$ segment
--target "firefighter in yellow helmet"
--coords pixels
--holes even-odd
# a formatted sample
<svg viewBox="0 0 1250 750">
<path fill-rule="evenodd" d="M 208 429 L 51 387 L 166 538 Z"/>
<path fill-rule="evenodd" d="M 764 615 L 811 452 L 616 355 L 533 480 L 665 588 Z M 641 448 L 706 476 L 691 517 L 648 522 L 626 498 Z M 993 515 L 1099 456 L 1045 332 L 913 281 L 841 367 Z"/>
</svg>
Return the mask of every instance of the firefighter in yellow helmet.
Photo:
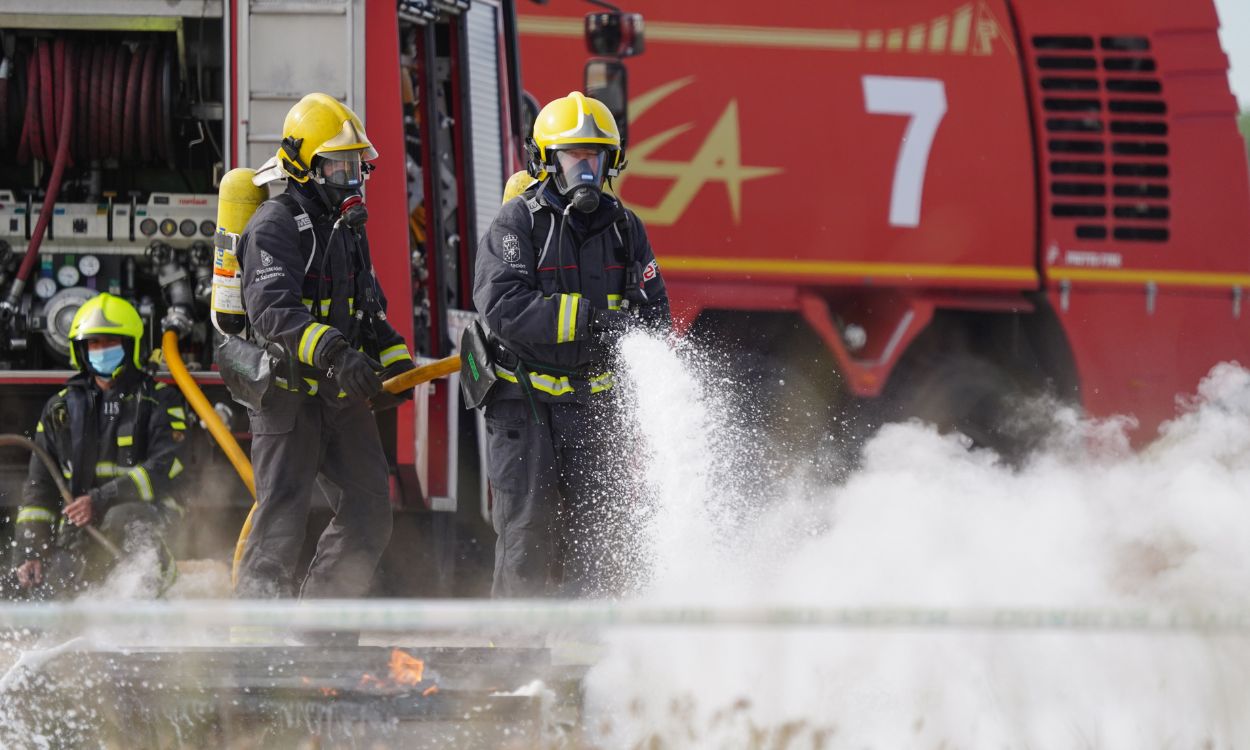
<svg viewBox="0 0 1250 750">
<path fill-rule="evenodd" d="M 616 121 L 605 104 L 576 92 L 547 104 L 537 116 L 530 143 L 528 171 L 534 182 L 505 204 L 481 242 L 475 266 L 474 297 L 480 325 L 471 326 L 461 351 L 487 353 L 494 363 L 485 377 L 475 377 L 470 365 L 461 377 L 468 405 L 485 407 L 488 471 L 493 493 L 492 521 L 497 534 L 494 596 L 582 595 L 612 592 L 623 575 L 620 538 L 630 503 L 627 427 L 621 426 L 613 374 L 619 367 L 617 341 L 631 327 L 663 332 L 670 324 L 668 296 L 642 222 L 602 187 L 626 165 Z"/>
<path fill-rule="evenodd" d="M 257 509 L 240 565 L 236 594 L 241 597 L 326 597 L 364 596 L 392 531 L 388 466 L 372 409 L 396 405 L 395 397 L 380 393 L 382 380 L 414 367 L 407 345 L 386 319 L 386 302 L 373 271 L 365 225 L 364 182 L 377 155 L 357 114 L 332 97 L 315 92 L 304 97 L 286 114 L 277 160 L 287 182 L 285 192 L 259 206 L 241 236 L 238 253 L 250 338 L 271 355 L 273 377 L 263 398 L 235 396 L 248 404 L 253 437 L 251 451 L 257 489 Z M 313 490 L 319 476 L 334 486 L 327 491 L 334 517 L 321 537 L 309 570 L 297 571 Z"/>
<path fill-rule="evenodd" d="M 75 499 L 66 506 L 44 463 L 32 456 L 16 523 L 15 565 L 17 585 L 37 597 L 56 597 L 74 593 L 103 578 L 118 561 L 80 529 L 93 524 L 144 570 L 141 593 L 157 595 L 170 585 L 177 573 L 163 537 L 183 513 L 175 496 L 183 466 L 179 456 L 187 426 L 186 407 L 177 389 L 155 381 L 142 367 L 143 320 L 127 300 L 105 293 L 89 299 L 77 312 L 70 327 L 71 363 L 79 371 L 47 402 L 35 427 L 35 441 L 57 461 Z"/>
</svg>

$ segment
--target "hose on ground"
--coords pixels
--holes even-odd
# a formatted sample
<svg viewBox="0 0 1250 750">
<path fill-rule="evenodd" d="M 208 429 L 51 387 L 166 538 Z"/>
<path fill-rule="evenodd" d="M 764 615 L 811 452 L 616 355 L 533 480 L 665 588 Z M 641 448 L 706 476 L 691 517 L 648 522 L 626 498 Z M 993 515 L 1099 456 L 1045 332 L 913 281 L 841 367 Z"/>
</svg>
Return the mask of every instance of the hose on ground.
<svg viewBox="0 0 1250 750">
<path fill-rule="evenodd" d="M 70 490 L 63 480 L 60 467 L 52 456 L 44 449 L 31 440 L 21 435 L 9 434 L 0 434 L 0 446 L 17 447 L 25 449 L 35 454 L 43 464 L 54 481 L 66 505 L 72 503 L 74 499 Z M 80 527 L 115 558 L 119 559 L 123 556 L 120 549 L 95 527 L 89 525 Z"/>
</svg>

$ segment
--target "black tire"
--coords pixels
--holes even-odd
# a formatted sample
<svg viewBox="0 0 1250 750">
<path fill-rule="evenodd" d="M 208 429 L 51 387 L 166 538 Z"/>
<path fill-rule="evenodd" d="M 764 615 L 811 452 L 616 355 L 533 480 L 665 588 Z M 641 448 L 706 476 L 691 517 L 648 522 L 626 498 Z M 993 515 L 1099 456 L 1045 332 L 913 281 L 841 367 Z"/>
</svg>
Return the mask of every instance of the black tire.
<svg viewBox="0 0 1250 750">
<path fill-rule="evenodd" d="M 943 433 L 958 432 L 968 437 L 975 447 L 992 449 L 1010 462 L 1015 462 L 1037 443 L 1039 433 L 1020 411 L 1021 404 L 1036 391 L 1030 385 L 991 360 L 967 353 L 955 353 L 942 358 L 931 367 L 915 373 L 898 387 L 891 400 L 896 405 L 896 412 L 891 418 L 899 421 L 915 418 L 934 425 Z"/>
</svg>

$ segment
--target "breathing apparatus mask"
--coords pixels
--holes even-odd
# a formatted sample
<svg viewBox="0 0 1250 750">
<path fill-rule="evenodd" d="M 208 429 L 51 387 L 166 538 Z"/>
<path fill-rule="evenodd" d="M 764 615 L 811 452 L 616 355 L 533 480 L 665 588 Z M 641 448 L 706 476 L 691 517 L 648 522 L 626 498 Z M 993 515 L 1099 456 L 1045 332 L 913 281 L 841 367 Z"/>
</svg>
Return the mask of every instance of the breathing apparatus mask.
<svg viewBox="0 0 1250 750">
<path fill-rule="evenodd" d="M 361 192 L 372 166 L 362 161 L 358 151 L 320 153 L 313 161 L 313 178 L 324 195 L 329 208 L 337 213 L 338 219 L 354 230 L 362 228 L 369 217 Z"/>
<path fill-rule="evenodd" d="M 596 210 L 600 201 L 603 181 L 607 170 L 607 153 L 605 149 L 592 146 L 575 146 L 569 148 L 553 149 L 554 157 L 552 165 L 555 185 L 559 193 L 567 199 L 572 207 L 584 213 L 590 213 Z"/>
</svg>

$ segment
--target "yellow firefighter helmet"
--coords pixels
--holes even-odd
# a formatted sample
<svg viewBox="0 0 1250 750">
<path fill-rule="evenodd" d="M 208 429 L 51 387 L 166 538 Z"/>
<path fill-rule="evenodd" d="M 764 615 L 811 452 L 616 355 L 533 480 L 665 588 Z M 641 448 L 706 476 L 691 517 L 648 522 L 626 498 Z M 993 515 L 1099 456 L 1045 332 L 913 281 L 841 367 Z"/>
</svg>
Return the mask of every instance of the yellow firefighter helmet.
<svg viewBox="0 0 1250 750">
<path fill-rule="evenodd" d="M 563 149 L 596 145 L 609 151 L 607 176 L 615 177 L 624 166 L 620 134 L 614 117 L 606 105 L 579 92 L 571 92 L 568 96 L 554 100 L 542 108 L 535 120 L 529 151 L 530 162 L 527 166 L 529 173 L 537 179 L 555 171 L 553 152 Z"/>
<path fill-rule="evenodd" d="M 289 176 L 302 183 L 309 179 L 314 157 L 332 158 L 336 154 L 342 156 L 344 152 L 358 152 L 362 161 L 376 159 L 378 154 L 367 137 L 362 122 L 352 110 L 334 98 L 324 93 L 312 93 L 305 96 L 290 109 L 284 120 L 281 145 L 277 153 L 278 162 Z"/>
<path fill-rule="evenodd" d="M 139 313 L 127 300 L 107 293 L 102 293 L 86 301 L 79 309 L 72 320 L 69 332 L 71 365 L 80 370 L 86 369 L 86 341 L 93 336 L 102 335 L 115 336 L 129 340 L 132 360 L 136 368 L 141 369 L 140 350 L 144 327 Z"/>
</svg>

